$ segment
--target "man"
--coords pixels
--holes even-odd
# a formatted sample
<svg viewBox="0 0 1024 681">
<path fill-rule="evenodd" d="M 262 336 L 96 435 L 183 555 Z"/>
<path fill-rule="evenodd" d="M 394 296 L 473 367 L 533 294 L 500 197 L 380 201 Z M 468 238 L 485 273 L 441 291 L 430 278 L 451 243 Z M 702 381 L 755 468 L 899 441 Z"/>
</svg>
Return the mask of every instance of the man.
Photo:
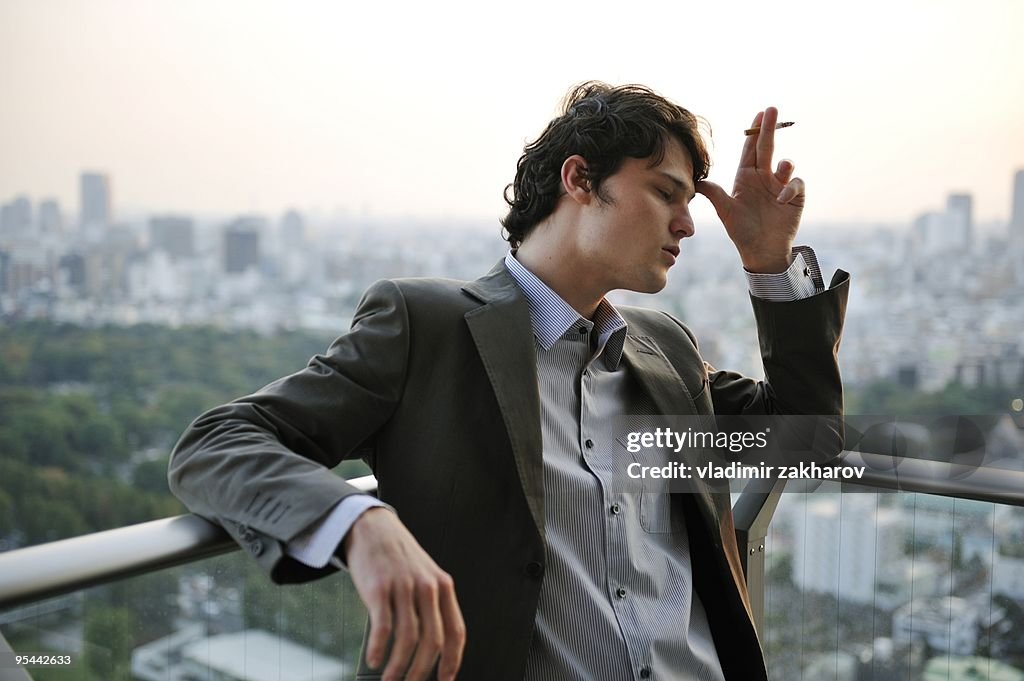
<svg viewBox="0 0 1024 681">
<path fill-rule="evenodd" d="M 509 196 L 510 212 L 503 222 L 513 251 L 475 283 L 422 279 L 380 281 L 366 292 L 350 330 L 305 369 L 198 418 L 178 443 L 170 465 L 171 488 L 197 513 L 222 524 L 280 584 L 329 575 L 344 559 L 371 618 L 361 678 L 408 678 L 454 678 L 479 679 L 765 679 L 764 661 L 750 617 L 727 492 L 669 495 L 623 493 L 611 479 L 630 462 L 607 425 L 619 414 L 839 414 L 843 399 L 836 359 L 848 283 L 841 272 L 825 292 L 811 251 L 793 245 L 804 200 L 804 186 L 788 160 L 771 169 L 776 109 L 759 113 L 744 147 L 732 194 L 705 180 L 709 161 L 694 115 L 643 87 L 586 83 L 571 91 L 562 114 L 524 152 Z M 697 192 L 711 199 L 749 274 L 768 382 L 717 371 L 702 362 L 690 331 L 667 314 L 636 308 L 615 308 L 604 298 L 611 289 L 658 292 L 694 228 L 688 205 Z M 365 457 L 378 479 L 381 506 L 328 471 L 347 456 Z"/>
</svg>

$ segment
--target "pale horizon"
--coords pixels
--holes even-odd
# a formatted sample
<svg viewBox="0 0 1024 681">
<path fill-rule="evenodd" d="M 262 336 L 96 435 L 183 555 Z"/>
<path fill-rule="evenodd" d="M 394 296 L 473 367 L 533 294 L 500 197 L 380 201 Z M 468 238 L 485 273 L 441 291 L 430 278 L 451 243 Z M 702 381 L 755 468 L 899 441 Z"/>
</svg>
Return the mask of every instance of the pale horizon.
<svg viewBox="0 0 1024 681">
<path fill-rule="evenodd" d="M 291 206 L 308 213 L 496 223 L 505 208 L 500 192 L 512 178 L 522 146 L 540 132 L 571 85 L 586 79 L 644 83 L 707 119 L 714 131 L 712 180 L 729 186 L 746 126 L 756 111 L 771 104 L 796 125 L 777 134 L 776 159 L 790 157 L 809 188 L 804 223 L 908 223 L 923 212 L 942 210 L 949 192 L 971 193 L 976 224 L 1008 221 L 1013 174 L 1024 166 L 1024 48 L 1018 34 L 1024 25 L 1024 2 L 983 0 L 968 7 L 953 2 L 868 2 L 846 13 L 809 2 L 791 2 L 775 11 L 747 2 L 690 10 L 651 3 L 562 7 L 528 3 L 497 11 L 467 3 L 356 8 L 328 3 L 94 1 L 89 3 L 8 1 L 0 5 L 0 86 L 5 102 L 0 119 L 0 202 L 25 193 L 34 201 L 56 197 L 66 217 L 77 213 L 79 172 L 95 169 L 111 177 L 115 213 L 260 214 L 276 216 Z M 693 207 L 698 224 L 717 221 L 700 196 Z"/>
</svg>

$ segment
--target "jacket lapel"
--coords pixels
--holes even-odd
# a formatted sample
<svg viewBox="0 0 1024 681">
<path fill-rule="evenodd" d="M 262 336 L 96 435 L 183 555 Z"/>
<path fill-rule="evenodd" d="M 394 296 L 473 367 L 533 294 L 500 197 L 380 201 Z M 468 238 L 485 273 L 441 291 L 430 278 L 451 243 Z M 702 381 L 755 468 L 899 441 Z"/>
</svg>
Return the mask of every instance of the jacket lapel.
<svg viewBox="0 0 1024 681">
<path fill-rule="evenodd" d="M 542 541 L 544 537 L 544 497 L 540 403 L 533 329 L 526 300 L 501 260 L 487 275 L 467 285 L 462 289 L 485 304 L 465 314 L 465 318 L 501 410 L 525 497 Z"/>
<path fill-rule="evenodd" d="M 697 415 L 692 397 L 675 369 L 661 350 L 653 338 L 647 336 L 627 335 L 623 350 L 623 359 L 639 382 L 651 397 L 661 414 L 668 415 Z"/>
</svg>

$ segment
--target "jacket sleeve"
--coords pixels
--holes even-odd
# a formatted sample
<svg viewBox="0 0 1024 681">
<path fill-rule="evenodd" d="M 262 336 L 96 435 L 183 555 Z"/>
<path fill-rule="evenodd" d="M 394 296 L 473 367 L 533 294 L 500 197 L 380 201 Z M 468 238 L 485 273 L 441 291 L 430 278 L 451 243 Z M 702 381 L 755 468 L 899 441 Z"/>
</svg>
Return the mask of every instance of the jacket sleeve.
<svg viewBox="0 0 1024 681">
<path fill-rule="evenodd" d="M 390 417 L 403 392 L 409 345 L 408 311 L 399 287 L 392 281 L 380 281 L 369 288 L 359 304 L 350 331 L 333 342 L 326 352 L 313 358 L 303 370 L 269 384 L 257 392 L 211 410 L 198 417 L 183 434 L 171 454 L 168 477 L 171 490 L 193 512 L 220 525 L 253 556 L 276 583 L 307 581 L 333 572 L 335 568 L 314 569 L 286 556 L 283 545 L 329 512 L 343 498 L 359 491 L 329 470 L 371 443 L 376 432 Z"/>
<path fill-rule="evenodd" d="M 826 291 L 811 297 L 789 302 L 772 302 L 751 296 L 766 381 L 757 381 L 733 372 L 718 371 L 709 365 L 709 382 L 716 414 L 762 414 L 839 415 L 843 414 L 843 391 L 837 356 L 842 332 L 849 286 L 849 274 L 839 269 Z"/>
<path fill-rule="evenodd" d="M 849 274 L 839 269 L 834 276 L 828 289 L 814 296 L 789 302 L 772 302 L 751 296 L 766 380 L 757 380 L 734 372 L 717 370 L 705 362 L 710 397 L 715 415 L 774 416 L 795 416 L 799 418 L 771 419 L 773 436 L 770 440 L 780 462 L 794 463 L 798 460 L 825 462 L 834 460 L 844 447 L 843 408 L 843 390 L 838 361 L 838 354 L 849 288 Z"/>
</svg>

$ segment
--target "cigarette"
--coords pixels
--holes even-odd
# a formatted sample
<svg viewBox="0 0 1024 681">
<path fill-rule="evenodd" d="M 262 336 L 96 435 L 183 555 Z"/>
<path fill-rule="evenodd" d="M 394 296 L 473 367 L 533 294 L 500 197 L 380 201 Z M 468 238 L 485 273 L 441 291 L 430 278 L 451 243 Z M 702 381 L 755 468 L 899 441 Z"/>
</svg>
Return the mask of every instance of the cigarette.
<svg viewBox="0 0 1024 681">
<path fill-rule="evenodd" d="M 796 123 L 792 121 L 787 122 L 781 122 L 776 124 L 775 129 L 780 129 L 790 127 Z M 756 127 L 754 128 L 746 129 L 743 133 L 747 136 L 758 134 L 760 131 L 760 127 Z"/>
</svg>

